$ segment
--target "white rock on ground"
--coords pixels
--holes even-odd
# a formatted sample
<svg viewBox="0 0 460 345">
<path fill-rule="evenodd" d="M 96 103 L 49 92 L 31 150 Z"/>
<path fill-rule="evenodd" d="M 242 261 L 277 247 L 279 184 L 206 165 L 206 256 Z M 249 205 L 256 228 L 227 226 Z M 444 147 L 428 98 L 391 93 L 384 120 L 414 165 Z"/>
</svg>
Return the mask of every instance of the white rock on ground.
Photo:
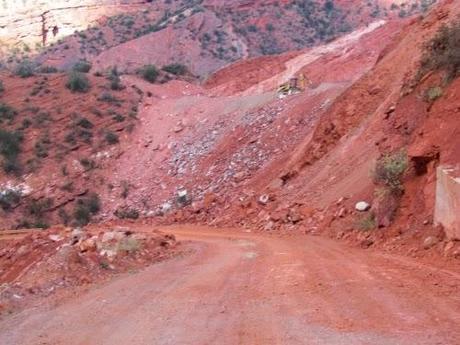
<svg viewBox="0 0 460 345">
<path fill-rule="evenodd" d="M 361 202 L 356 203 L 355 208 L 358 211 L 363 212 L 369 210 L 371 206 L 370 204 L 364 201 L 359 201 Z"/>
</svg>

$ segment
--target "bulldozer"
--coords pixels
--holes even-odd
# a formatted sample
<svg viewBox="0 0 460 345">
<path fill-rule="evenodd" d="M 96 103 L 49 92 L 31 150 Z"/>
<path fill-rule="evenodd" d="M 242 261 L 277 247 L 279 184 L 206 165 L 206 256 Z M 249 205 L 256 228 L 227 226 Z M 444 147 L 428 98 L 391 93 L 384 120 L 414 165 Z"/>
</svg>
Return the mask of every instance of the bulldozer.
<svg viewBox="0 0 460 345">
<path fill-rule="evenodd" d="M 311 85 L 311 83 L 308 78 L 305 77 L 304 74 L 300 74 L 299 77 L 295 76 L 289 79 L 289 81 L 280 85 L 277 90 L 277 93 L 279 97 L 284 97 L 301 92 L 305 90 L 305 86 L 306 84 Z"/>
</svg>

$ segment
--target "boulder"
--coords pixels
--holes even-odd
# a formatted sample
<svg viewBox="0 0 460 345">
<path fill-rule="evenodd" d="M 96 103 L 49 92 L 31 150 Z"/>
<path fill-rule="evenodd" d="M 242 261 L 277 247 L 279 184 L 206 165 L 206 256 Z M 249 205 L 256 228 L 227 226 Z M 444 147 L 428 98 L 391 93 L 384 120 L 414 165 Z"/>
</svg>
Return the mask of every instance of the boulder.
<svg viewBox="0 0 460 345">
<path fill-rule="evenodd" d="M 429 249 L 437 244 L 439 241 L 436 237 L 432 236 L 427 236 L 423 242 L 423 247 L 425 250 Z"/>
<path fill-rule="evenodd" d="M 163 203 L 160 207 L 160 211 L 164 214 L 169 213 L 167 212 L 171 211 L 172 207 L 171 203 L 167 202 L 165 203 Z"/>
<path fill-rule="evenodd" d="M 63 240 L 63 237 L 59 236 L 61 235 L 55 234 L 51 234 L 50 236 L 49 234 L 49 239 L 54 242 L 59 242 Z"/>
<path fill-rule="evenodd" d="M 365 201 L 361 201 L 356 203 L 355 208 L 357 211 L 364 212 L 369 210 L 371 206 L 370 204 Z"/>
<path fill-rule="evenodd" d="M 261 195 L 260 195 L 258 199 L 259 204 L 264 205 L 266 205 L 269 201 L 270 200 L 269 195 L 265 194 Z"/>
<path fill-rule="evenodd" d="M 95 250 L 97 246 L 96 243 L 96 238 L 98 237 L 93 237 L 82 241 L 79 245 L 79 248 L 80 252 L 85 252 Z"/>
<path fill-rule="evenodd" d="M 191 198 L 187 190 L 183 189 L 184 190 L 180 190 L 177 192 L 177 196 L 176 201 L 178 205 L 182 207 L 187 205 L 191 203 Z"/>
</svg>

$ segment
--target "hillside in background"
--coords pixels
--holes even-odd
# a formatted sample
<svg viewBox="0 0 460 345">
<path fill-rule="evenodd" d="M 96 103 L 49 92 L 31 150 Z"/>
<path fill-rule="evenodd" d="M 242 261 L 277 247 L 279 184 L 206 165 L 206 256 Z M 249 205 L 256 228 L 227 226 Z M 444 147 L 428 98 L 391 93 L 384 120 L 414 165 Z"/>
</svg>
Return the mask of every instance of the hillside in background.
<svg viewBox="0 0 460 345">
<path fill-rule="evenodd" d="M 57 2 L 26 2 L 20 3 L 4 1 L 4 14 L 0 16 L 1 39 L 0 44 L 9 58 L 6 62 L 10 65 L 23 58 L 33 51 L 42 51 L 37 61 L 61 68 L 68 68 L 81 58 L 94 61 L 100 69 L 116 65 L 123 71 L 132 71 L 141 64 L 152 63 L 163 65 L 171 62 L 186 64 L 194 74 L 204 77 L 227 64 L 243 58 L 278 54 L 283 52 L 301 49 L 329 41 L 379 19 L 403 18 L 427 10 L 434 0 L 413 0 L 399 3 L 379 0 L 361 1 L 266 0 L 262 1 L 249 0 L 229 1 L 204 0 L 158 1 L 90 1 L 78 2 L 61 0 Z"/>
</svg>

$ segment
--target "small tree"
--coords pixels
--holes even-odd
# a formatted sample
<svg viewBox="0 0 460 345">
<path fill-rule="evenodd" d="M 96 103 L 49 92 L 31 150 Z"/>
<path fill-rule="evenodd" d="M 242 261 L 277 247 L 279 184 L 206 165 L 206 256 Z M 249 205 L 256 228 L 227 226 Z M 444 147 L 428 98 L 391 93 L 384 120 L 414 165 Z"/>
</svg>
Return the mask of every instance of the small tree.
<svg viewBox="0 0 460 345">
<path fill-rule="evenodd" d="M 22 78 L 26 78 L 30 77 L 34 75 L 34 69 L 31 62 L 28 60 L 24 60 L 18 64 L 16 68 L 14 73 Z"/>
<path fill-rule="evenodd" d="M 79 72 L 73 71 L 68 75 L 68 80 L 66 84 L 66 87 L 73 92 L 78 92 L 83 93 L 87 92 L 90 88 L 90 83 L 87 77 L 83 74 Z"/>
<path fill-rule="evenodd" d="M 170 64 L 163 67 L 162 69 L 167 72 L 178 76 L 181 76 L 186 74 L 188 70 L 186 66 L 182 64 L 174 63 L 175 64 Z"/>
<path fill-rule="evenodd" d="M 98 195 L 93 192 L 86 197 L 78 199 L 73 213 L 75 220 L 76 225 L 81 226 L 87 225 L 91 220 L 93 215 L 97 214 L 100 210 L 101 206 L 100 205 L 100 199 Z"/>
<path fill-rule="evenodd" d="M 18 161 L 17 161 L 19 153 L 21 152 L 21 143 L 22 137 L 18 133 L 5 131 L 7 130 L 0 129 L 0 154 L 4 157 L 3 166 L 3 170 L 7 173 L 17 173 L 20 169 Z"/>
<path fill-rule="evenodd" d="M 122 85 L 120 76 L 116 66 L 110 70 L 108 75 L 107 78 L 110 82 L 110 86 L 111 90 L 117 91 L 122 90 L 125 88 L 124 85 Z"/>
<path fill-rule="evenodd" d="M 460 21 L 448 26 L 442 26 L 434 38 L 425 45 L 425 52 L 422 58 L 420 71 L 419 72 L 419 78 L 431 70 L 442 70 L 447 72 L 447 80 L 454 80 L 460 73 Z"/>
<path fill-rule="evenodd" d="M 84 73 L 88 73 L 91 69 L 92 66 L 91 63 L 85 60 L 82 60 L 78 62 L 73 66 L 73 70 L 79 72 Z"/>
<path fill-rule="evenodd" d="M 0 103 L 0 124 L 5 120 L 10 122 L 17 116 L 18 112 L 13 108 L 7 104 L 3 103 Z"/>
<path fill-rule="evenodd" d="M 21 197 L 21 193 L 15 190 L 11 189 L 0 190 L 0 208 L 4 210 L 5 211 L 9 211 L 17 205 L 20 201 Z"/>
<path fill-rule="evenodd" d="M 140 71 L 140 73 L 143 79 L 151 83 L 155 83 L 159 75 L 159 72 L 155 65 L 145 65 Z"/>
<path fill-rule="evenodd" d="M 57 68 L 53 66 L 49 66 L 45 65 L 46 66 L 42 66 L 39 71 L 41 73 L 47 74 L 56 73 L 58 72 L 58 70 Z"/>
<path fill-rule="evenodd" d="M 403 191 L 402 178 L 406 171 L 408 167 L 408 160 L 406 152 L 402 151 L 394 153 L 385 155 L 378 160 L 374 172 L 374 180 L 377 184 L 381 184 L 387 188 L 391 193 L 396 194 L 401 194 Z"/>
<path fill-rule="evenodd" d="M 115 133 L 111 131 L 108 131 L 105 135 L 105 139 L 108 144 L 111 145 L 117 144 L 119 141 L 118 135 Z"/>
</svg>

